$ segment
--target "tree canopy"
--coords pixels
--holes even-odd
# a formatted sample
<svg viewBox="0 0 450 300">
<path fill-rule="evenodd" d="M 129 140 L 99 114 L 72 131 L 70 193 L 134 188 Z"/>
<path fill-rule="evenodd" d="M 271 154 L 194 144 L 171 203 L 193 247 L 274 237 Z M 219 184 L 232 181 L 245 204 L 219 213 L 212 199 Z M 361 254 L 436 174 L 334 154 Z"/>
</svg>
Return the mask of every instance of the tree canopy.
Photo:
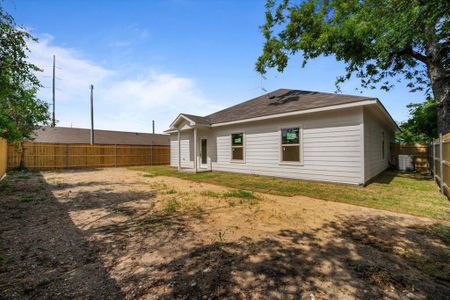
<svg viewBox="0 0 450 300">
<path fill-rule="evenodd" d="M 437 122 L 437 108 L 436 101 L 432 98 L 428 98 L 424 103 L 412 103 L 407 106 L 409 110 L 409 119 L 406 121 L 400 124 L 401 132 L 398 133 L 396 137 L 397 142 L 404 143 L 430 143 L 434 139 L 438 137 Z"/>
<path fill-rule="evenodd" d="M 360 79 L 362 87 L 389 90 L 395 85 L 395 79 L 404 80 L 411 91 L 423 90 L 427 93 L 432 91 L 438 104 L 440 132 L 450 132 L 450 36 L 450 1 L 434 0 L 327 0 L 283 1 L 267 0 L 266 7 L 266 20 L 261 29 L 265 39 L 263 50 L 256 63 L 256 70 L 263 74 L 269 68 L 275 68 L 281 72 L 285 69 L 292 55 L 301 54 L 303 59 L 303 67 L 309 60 L 322 56 L 334 55 L 338 61 L 343 61 L 346 66 L 346 73 L 336 79 L 336 85 L 338 90 L 341 83 L 355 76 Z"/>
<path fill-rule="evenodd" d="M 28 61 L 28 57 L 29 49 L 27 45 L 27 41 L 36 39 L 23 28 L 17 25 L 12 17 L 0 7 L 0 137 L 5 138 L 9 142 L 20 141 L 31 138 L 32 132 L 42 124 L 46 124 L 49 119 L 48 104 L 38 99 L 36 95 L 40 84 L 35 74 L 40 71 L 38 67 Z"/>
</svg>

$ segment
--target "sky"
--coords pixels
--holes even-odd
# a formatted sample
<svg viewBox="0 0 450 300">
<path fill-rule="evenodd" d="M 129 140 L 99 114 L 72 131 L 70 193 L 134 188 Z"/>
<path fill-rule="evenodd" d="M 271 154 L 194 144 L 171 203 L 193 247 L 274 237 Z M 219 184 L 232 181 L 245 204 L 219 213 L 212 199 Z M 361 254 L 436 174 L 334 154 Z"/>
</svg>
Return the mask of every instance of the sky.
<svg viewBox="0 0 450 300">
<path fill-rule="evenodd" d="M 89 85 L 94 84 L 94 104 L 95 128 L 126 131 L 151 132 L 152 120 L 156 122 L 156 132 L 163 132 L 180 112 L 205 115 L 263 94 L 267 91 L 285 88 L 327 92 L 335 92 L 335 78 L 345 73 L 345 65 L 331 57 L 320 57 L 309 62 L 305 68 L 301 68 L 301 57 L 293 57 L 287 69 L 282 74 L 271 69 L 264 80 L 255 70 L 255 61 L 261 52 L 264 41 L 259 28 L 264 22 L 264 0 L 222 0 L 214 1 L 198 0 L 130 1 L 109 0 L 46 1 L 42 0 L 3 0 L 4 9 L 39 40 L 29 43 L 30 50 L 29 59 L 43 70 L 38 76 L 43 86 L 39 93 L 40 99 L 51 103 L 52 56 L 56 55 L 56 112 L 57 126 L 90 128 Z M 405 82 L 397 83 L 394 89 L 390 91 L 355 89 L 360 88 L 359 80 L 354 79 L 342 85 L 341 92 L 345 94 L 364 95 L 379 98 L 397 122 L 404 121 L 408 116 L 407 104 L 421 102 L 426 98 L 423 92 L 410 93 Z"/>
</svg>

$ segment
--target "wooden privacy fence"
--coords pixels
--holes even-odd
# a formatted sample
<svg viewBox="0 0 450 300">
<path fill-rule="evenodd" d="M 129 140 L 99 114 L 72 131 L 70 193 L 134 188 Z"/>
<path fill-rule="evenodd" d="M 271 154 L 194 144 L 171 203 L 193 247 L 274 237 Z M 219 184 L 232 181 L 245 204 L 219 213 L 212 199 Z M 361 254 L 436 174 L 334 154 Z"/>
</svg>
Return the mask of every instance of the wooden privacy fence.
<svg viewBox="0 0 450 300">
<path fill-rule="evenodd" d="M 7 167 L 7 144 L 5 140 L 1 138 L 0 139 L 0 179 L 2 179 L 6 171 Z"/>
<path fill-rule="evenodd" d="M 43 143 L 28 142 L 24 144 L 25 156 L 25 167 L 32 170 L 45 170 L 63 168 L 80 168 L 103 167 L 117 167 L 147 165 L 165 165 L 169 164 L 170 158 L 170 150 L 169 146 L 129 145 L 111 145 L 97 144 L 93 145 L 87 144 L 65 144 Z M 8 169 L 16 168 L 20 165 L 21 149 L 16 145 L 8 145 Z"/>
<path fill-rule="evenodd" d="M 450 199 L 450 133 L 445 135 L 440 135 L 439 139 L 436 139 L 433 143 L 432 147 L 433 165 L 433 172 L 436 183 L 440 186 L 442 193 L 446 194 Z"/>
<path fill-rule="evenodd" d="M 398 168 L 399 164 L 398 159 L 399 155 L 408 155 L 413 157 L 414 169 L 420 171 L 430 171 L 432 163 L 430 158 L 431 157 L 428 145 L 416 144 L 391 144 L 391 151 L 392 161 Z"/>
</svg>

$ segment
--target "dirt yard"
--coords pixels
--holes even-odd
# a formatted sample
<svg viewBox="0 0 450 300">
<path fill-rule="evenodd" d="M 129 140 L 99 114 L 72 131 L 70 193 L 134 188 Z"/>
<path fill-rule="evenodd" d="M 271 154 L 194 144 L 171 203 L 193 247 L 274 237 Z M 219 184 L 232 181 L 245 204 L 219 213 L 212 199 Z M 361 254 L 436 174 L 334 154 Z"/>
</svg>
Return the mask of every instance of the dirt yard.
<svg viewBox="0 0 450 300">
<path fill-rule="evenodd" d="M 0 183 L 0 299 L 62 298 L 143 299 L 356 299 L 450 299 L 450 223 L 299 196 L 286 197 L 232 190 L 227 188 L 170 177 L 154 176 L 126 169 L 75 171 L 32 173 L 13 173 Z"/>
</svg>

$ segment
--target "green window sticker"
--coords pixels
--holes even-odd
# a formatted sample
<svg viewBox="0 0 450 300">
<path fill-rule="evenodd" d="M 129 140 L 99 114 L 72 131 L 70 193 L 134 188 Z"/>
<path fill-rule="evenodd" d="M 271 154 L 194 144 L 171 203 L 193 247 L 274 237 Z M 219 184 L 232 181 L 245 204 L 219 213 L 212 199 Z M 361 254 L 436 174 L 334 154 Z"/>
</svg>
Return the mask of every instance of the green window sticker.
<svg viewBox="0 0 450 300">
<path fill-rule="evenodd" d="M 289 140 L 293 140 L 297 138 L 297 136 L 295 132 L 287 132 L 287 139 Z"/>
<path fill-rule="evenodd" d="M 299 135 L 300 129 L 298 128 L 285 128 L 281 130 L 282 132 L 282 144 L 299 144 Z"/>
<path fill-rule="evenodd" d="M 239 146 L 243 145 L 243 134 L 241 133 L 237 133 L 239 134 L 232 134 L 232 145 L 235 146 Z"/>
</svg>

